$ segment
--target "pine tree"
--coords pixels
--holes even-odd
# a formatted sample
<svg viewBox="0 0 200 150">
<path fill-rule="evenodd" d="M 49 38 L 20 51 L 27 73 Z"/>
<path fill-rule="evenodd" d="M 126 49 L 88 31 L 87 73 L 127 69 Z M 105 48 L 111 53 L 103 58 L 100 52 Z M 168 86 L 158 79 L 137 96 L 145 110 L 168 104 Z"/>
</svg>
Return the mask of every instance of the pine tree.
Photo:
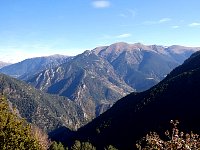
<svg viewBox="0 0 200 150">
<path fill-rule="evenodd" d="M 26 121 L 20 118 L 13 112 L 11 110 L 9 107 L 7 100 L 4 97 L 0 96 L 0 149 L 3 150 L 42 150 L 42 149 L 39 143 L 34 137 L 32 134 L 31 126 L 30 125 L 26 123 Z"/>
</svg>

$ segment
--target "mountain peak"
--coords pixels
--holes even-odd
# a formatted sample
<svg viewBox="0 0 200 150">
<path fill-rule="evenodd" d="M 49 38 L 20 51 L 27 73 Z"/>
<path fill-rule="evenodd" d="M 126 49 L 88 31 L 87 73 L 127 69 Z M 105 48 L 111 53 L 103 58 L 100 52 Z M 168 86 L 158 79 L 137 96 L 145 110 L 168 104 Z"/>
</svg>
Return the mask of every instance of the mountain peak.
<svg viewBox="0 0 200 150">
<path fill-rule="evenodd" d="M 127 44 L 129 43 L 121 42 L 117 42 L 119 43 L 115 43 L 108 46 L 104 46 L 98 47 L 92 50 L 94 53 L 99 54 L 103 53 L 106 54 L 114 53 L 119 54 L 125 51 L 128 52 L 139 51 L 143 50 L 144 51 L 153 51 L 159 53 L 164 53 L 165 48 L 163 46 L 153 45 L 145 45 L 141 43 Z"/>
<path fill-rule="evenodd" d="M 169 46 L 167 49 L 167 51 L 172 53 L 179 54 L 184 53 L 188 51 L 192 51 L 195 52 L 200 50 L 200 47 L 188 47 L 177 45 L 171 45 L 173 46 Z"/>
<path fill-rule="evenodd" d="M 58 54 L 53 54 L 55 55 L 45 56 L 43 57 L 50 58 L 62 58 L 71 57 L 69 56 Z"/>
</svg>

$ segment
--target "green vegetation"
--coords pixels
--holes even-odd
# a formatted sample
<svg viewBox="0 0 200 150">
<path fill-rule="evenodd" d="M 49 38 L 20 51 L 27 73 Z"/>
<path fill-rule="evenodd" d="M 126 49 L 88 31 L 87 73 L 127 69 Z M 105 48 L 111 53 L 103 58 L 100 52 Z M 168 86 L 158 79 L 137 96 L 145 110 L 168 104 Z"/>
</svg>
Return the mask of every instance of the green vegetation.
<svg viewBox="0 0 200 150">
<path fill-rule="evenodd" d="M 6 98 L 0 97 L 0 149 L 3 150 L 13 150 L 11 149 L 20 150 L 28 150 L 26 149 L 33 150 L 43 150 L 43 148 L 35 137 L 31 129 L 31 126 L 26 123 L 23 119 L 19 119 L 19 117 L 13 112 L 9 109 L 9 105 L 5 99 Z"/>
<path fill-rule="evenodd" d="M 48 150 L 96 150 L 96 147 L 89 142 L 82 142 L 78 140 L 76 140 L 72 146 L 70 147 L 72 148 L 64 147 L 61 142 L 58 143 L 54 141 L 53 143 L 52 141 L 52 143 Z M 103 149 L 106 150 L 117 150 L 114 146 L 110 145 L 108 146 L 107 146 Z"/>
<path fill-rule="evenodd" d="M 71 148 L 71 150 L 96 150 L 96 149 L 91 143 L 87 142 L 81 142 L 77 140 L 76 140 L 74 144 Z"/>
<path fill-rule="evenodd" d="M 142 139 L 138 141 L 136 145 L 139 150 L 178 150 L 178 149 L 183 150 L 199 150 L 200 148 L 200 140 L 199 135 L 195 134 L 192 131 L 189 135 L 188 133 L 184 134 L 182 131 L 181 133 L 177 127 L 177 126 L 179 122 L 177 120 L 175 121 L 172 120 L 170 123 L 173 125 L 173 128 L 171 132 L 167 131 L 165 132 L 165 136 L 166 134 L 168 140 L 162 140 L 156 132 L 150 132 L 150 134 L 148 134 Z"/>
<path fill-rule="evenodd" d="M 105 150 L 117 150 L 114 146 L 110 145 L 106 147 Z"/>
<path fill-rule="evenodd" d="M 89 142 L 81 142 L 77 140 L 76 140 L 73 146 L 72 146 L 70 150 L 96 150 L 96 147 L 94 146 Z M 108 146 L 107 146 L 103 149 L 106 150 L 117 150 L 114 146 L 110 145 Z"/>
<path fill-rule="evenodd" d="M 68 148 L 65 148 L 60 141 L 59 143 L 58 143 L 54 141 L 54 143 L 53 141 L 49 149 L 50 150 L 68 150 Z"/>
<path fill-rule="evenodd" d="M 2 96 L 0 96 L 0 150 L 48 150 L 68 150 L 68 148 L 63 146 L 62 143 L 52 142 L 51 145 L 49 139 L 48 141 L 48 136 L 40 129 L 36 126 L 31 125 L 27 123 L 24 119 L 21 118 L 17 115 L 17 111 L 9 105 L 8 101 Z M 74 144 L 71 146 L 70 150 L 96 150 L 96 149 L 91 143 L 87 142 L 81 142 L 77 140 L 76 140 Z M 109 146 L 104 150 L 115 150 L 113 146 Z"/>
<path fill-rule="evenodd" d="M 44 93 L 23 82 L 5 75 L 1 74 L 0 75 L 0 91 L 12 104 L 12 106 L 16 107 L 19 112 L 20 116 L 27 120 L 27 122 L 37 125 L 39 128 L 46 132 L 51 132 L 51 131 L 64 125 L 72 130 L 74 130 L 87 122 L 85 118 L 83 117 L 84 115 L 83 111 L 80 106 L 79 106 L 72 101 L 64 97 L 57 96 Z"/>
</svg>

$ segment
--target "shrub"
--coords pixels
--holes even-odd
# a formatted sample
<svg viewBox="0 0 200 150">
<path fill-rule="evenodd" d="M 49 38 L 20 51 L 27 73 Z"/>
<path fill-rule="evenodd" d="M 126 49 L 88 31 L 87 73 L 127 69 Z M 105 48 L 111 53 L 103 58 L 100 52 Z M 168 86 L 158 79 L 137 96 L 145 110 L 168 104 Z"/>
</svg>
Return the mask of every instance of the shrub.
<svg viewBox="0 0 200 150">
<path fill-rule="evenodd" d="M 172 132 L 166 131 L 165 134 L 167 136 L 168 140 L 162 140 L 156 132 L 151 132 L 148 134 L 143 138 L 137 142 L 136 147 L 140 150 L 173 150 L 177 149 L 184 150 L 190 150 L 194 149 L 195 150 L 199 149 L 200 150 L 200 140 L 199 135 L 192 133 L 194 132 L 189 133 L 191 134 L 187 133 L 180 132 L 177 126 L 179 123 L 176 119 L 176 121 L 171 120 L 171 122 L 170 122 L 173 126 Z"/>
<path fill-rule="evenodd" d="M 77 140 L 76 140 L 74 144 L 71 148 L 71 150 L 96 150 L 96 149 L 91 143 L 87 142 L 81 142 Z"/>
<path fill-rule="evenodd" d="M 61 142 L 58 143 L 54 141 L 54 143 L 53 141 L 49 149 L 50 150 L 68 150 L 68 148 L 64 148 L 64 147 Z"/>
</svg>

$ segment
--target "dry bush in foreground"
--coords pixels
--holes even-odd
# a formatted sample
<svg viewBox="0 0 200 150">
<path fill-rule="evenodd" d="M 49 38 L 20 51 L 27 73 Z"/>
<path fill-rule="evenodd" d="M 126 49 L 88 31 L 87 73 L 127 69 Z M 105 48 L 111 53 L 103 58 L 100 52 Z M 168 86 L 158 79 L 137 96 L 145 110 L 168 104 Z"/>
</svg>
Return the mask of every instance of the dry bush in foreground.
<svg viewBox="0 0 200 150">
<path fill-rule="evenodd" d="M 137 142 L 136 147 L 140 150 L 200 150 L 200 140 L 199 135 L 195 134 L 192 131 L 190 134 L 181 132 L 177 127 L 177 126 L 179 123 L 176 119 L 176 121 L 171 120 L 171 122 L 170 122 L 173 126 L 173 128 L 171 132 L 170 131 L 166 131 L 165 134 L 167 136 L 168 140 L 165 141 L 161 139 L 157 133 L 155 132 L 151 132 L 148 134 L 143 138 Z"/>
</svg>

